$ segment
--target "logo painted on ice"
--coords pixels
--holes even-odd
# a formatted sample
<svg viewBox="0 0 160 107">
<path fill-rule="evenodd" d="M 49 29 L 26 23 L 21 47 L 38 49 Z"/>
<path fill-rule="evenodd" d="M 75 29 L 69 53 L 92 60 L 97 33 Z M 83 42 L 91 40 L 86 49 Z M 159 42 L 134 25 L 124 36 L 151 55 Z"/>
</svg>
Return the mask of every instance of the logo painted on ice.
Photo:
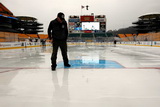
<svg viewBox="0 0 160 107">
<path fill-rule="evenodd" d="M 95 61 L 91 60 L 70 60 L 69 63 L 71 64 L 71 68 L 91 68 L 89 69 L 96 68 L 102 68 L 100 69 L 109 68 L 124 68 L 122 65 L 114 61 L 108 60 L 93 60 Z M 64 68 L 63 62 L 59 62 L 57 65 L 57 68 Z"/>
</svg>

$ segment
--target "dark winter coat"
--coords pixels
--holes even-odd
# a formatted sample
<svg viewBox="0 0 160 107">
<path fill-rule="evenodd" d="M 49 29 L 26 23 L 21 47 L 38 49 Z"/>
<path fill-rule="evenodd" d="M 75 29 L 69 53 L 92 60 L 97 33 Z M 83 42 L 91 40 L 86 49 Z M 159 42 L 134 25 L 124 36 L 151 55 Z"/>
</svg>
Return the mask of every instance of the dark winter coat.
<svg viewBox="0 0 160 107">
<path fill-rule="evenodd" d="M 50 40 L 53 39 L 53 41 L 56 40 L 67 40 L 68 34 L 67 22 L 65 20 L 61 22 L 63 23 L 58 22 L 58 20 L 56 19 L 54 20 L 52 20 L 49 25 L 48 30 L 48 35 Z"/>
</svg>

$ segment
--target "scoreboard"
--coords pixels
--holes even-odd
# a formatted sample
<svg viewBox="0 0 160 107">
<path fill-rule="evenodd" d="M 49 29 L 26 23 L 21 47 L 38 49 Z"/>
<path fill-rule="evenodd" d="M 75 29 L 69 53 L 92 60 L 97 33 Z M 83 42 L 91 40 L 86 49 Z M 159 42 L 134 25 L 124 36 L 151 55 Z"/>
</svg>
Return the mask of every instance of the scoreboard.
<svg viewBox="0 0 160 107">
<path fill-rule="evenodd" d="M 105 33 L 106 31 L 106 19 L 105 15 L 99 15 L 93 16 L 95 15 L 88 15 L 78 16 L 72 15 L 74 16 L 69 16 L 68 22 L 69 26 L 69 33 L 103 33 L 101 32 Z"/>
</svg>

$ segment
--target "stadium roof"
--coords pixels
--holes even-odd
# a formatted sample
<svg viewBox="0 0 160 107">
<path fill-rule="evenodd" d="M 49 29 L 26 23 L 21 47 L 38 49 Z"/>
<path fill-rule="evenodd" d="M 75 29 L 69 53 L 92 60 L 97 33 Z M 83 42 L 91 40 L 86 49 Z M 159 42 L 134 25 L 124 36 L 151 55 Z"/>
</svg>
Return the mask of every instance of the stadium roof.
<svg viewBox="0 0 160 107">
<path fill-rule="evenodd" d="M 34 20 L 32 21 L 38 20 L 36 18 L 27 16 L 17 16 L 16 18 L 20 19 L 21 20 Z"/>
<path fill-rule="evenodd" d="M 145 18 L 148 19 L 159 17 L 160 19 L 160 13 L 156 12 L 154 13 L 149 13 L 145 15 L 143 15 L 138 18 L 143 19 Z"/>
<path fill-rule="evenodd" d="M 0 4 L 0 14 L 4 16 L 15 17 L 12 12 L 8 9 L 1 3 Z"/>
</svg>

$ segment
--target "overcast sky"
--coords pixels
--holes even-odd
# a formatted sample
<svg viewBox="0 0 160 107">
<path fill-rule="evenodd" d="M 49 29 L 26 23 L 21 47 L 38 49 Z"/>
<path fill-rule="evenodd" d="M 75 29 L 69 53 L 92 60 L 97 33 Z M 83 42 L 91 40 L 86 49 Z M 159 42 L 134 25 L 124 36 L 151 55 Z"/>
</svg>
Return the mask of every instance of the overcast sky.
<svg viewBox="0 0 160 107">
<path fill-rule="evenodd" d="M 81 5 L 85 5 L 83 6 L 89 5 L 89 10 L 87 11 L 86 9 L 82 9 L 82 15 L 88 15 L 92 13 L 96 15 L 106 15 L 107 21 L 107 30 L 113 30 L 126 27 L 132 26 L 132 22 L 137 21 L 139 16 L 143 15 L 147 13 L 151 13 L 156 12 L 160 13 L 160 0 L 1 0 L 1 3 L 7 7 L 15 16 L 29 16 L 34 17 L 38 19 L 38 22 L 43 23 L 44 31 L 43 33 L 47 34 L 47 29 L 50 21 L 56 18 L 58 12 L 63 12 L 65 15 L 66 20 L 68 21 L 69 14 L 70 15 L 81 15 Z"/>
</svg>

